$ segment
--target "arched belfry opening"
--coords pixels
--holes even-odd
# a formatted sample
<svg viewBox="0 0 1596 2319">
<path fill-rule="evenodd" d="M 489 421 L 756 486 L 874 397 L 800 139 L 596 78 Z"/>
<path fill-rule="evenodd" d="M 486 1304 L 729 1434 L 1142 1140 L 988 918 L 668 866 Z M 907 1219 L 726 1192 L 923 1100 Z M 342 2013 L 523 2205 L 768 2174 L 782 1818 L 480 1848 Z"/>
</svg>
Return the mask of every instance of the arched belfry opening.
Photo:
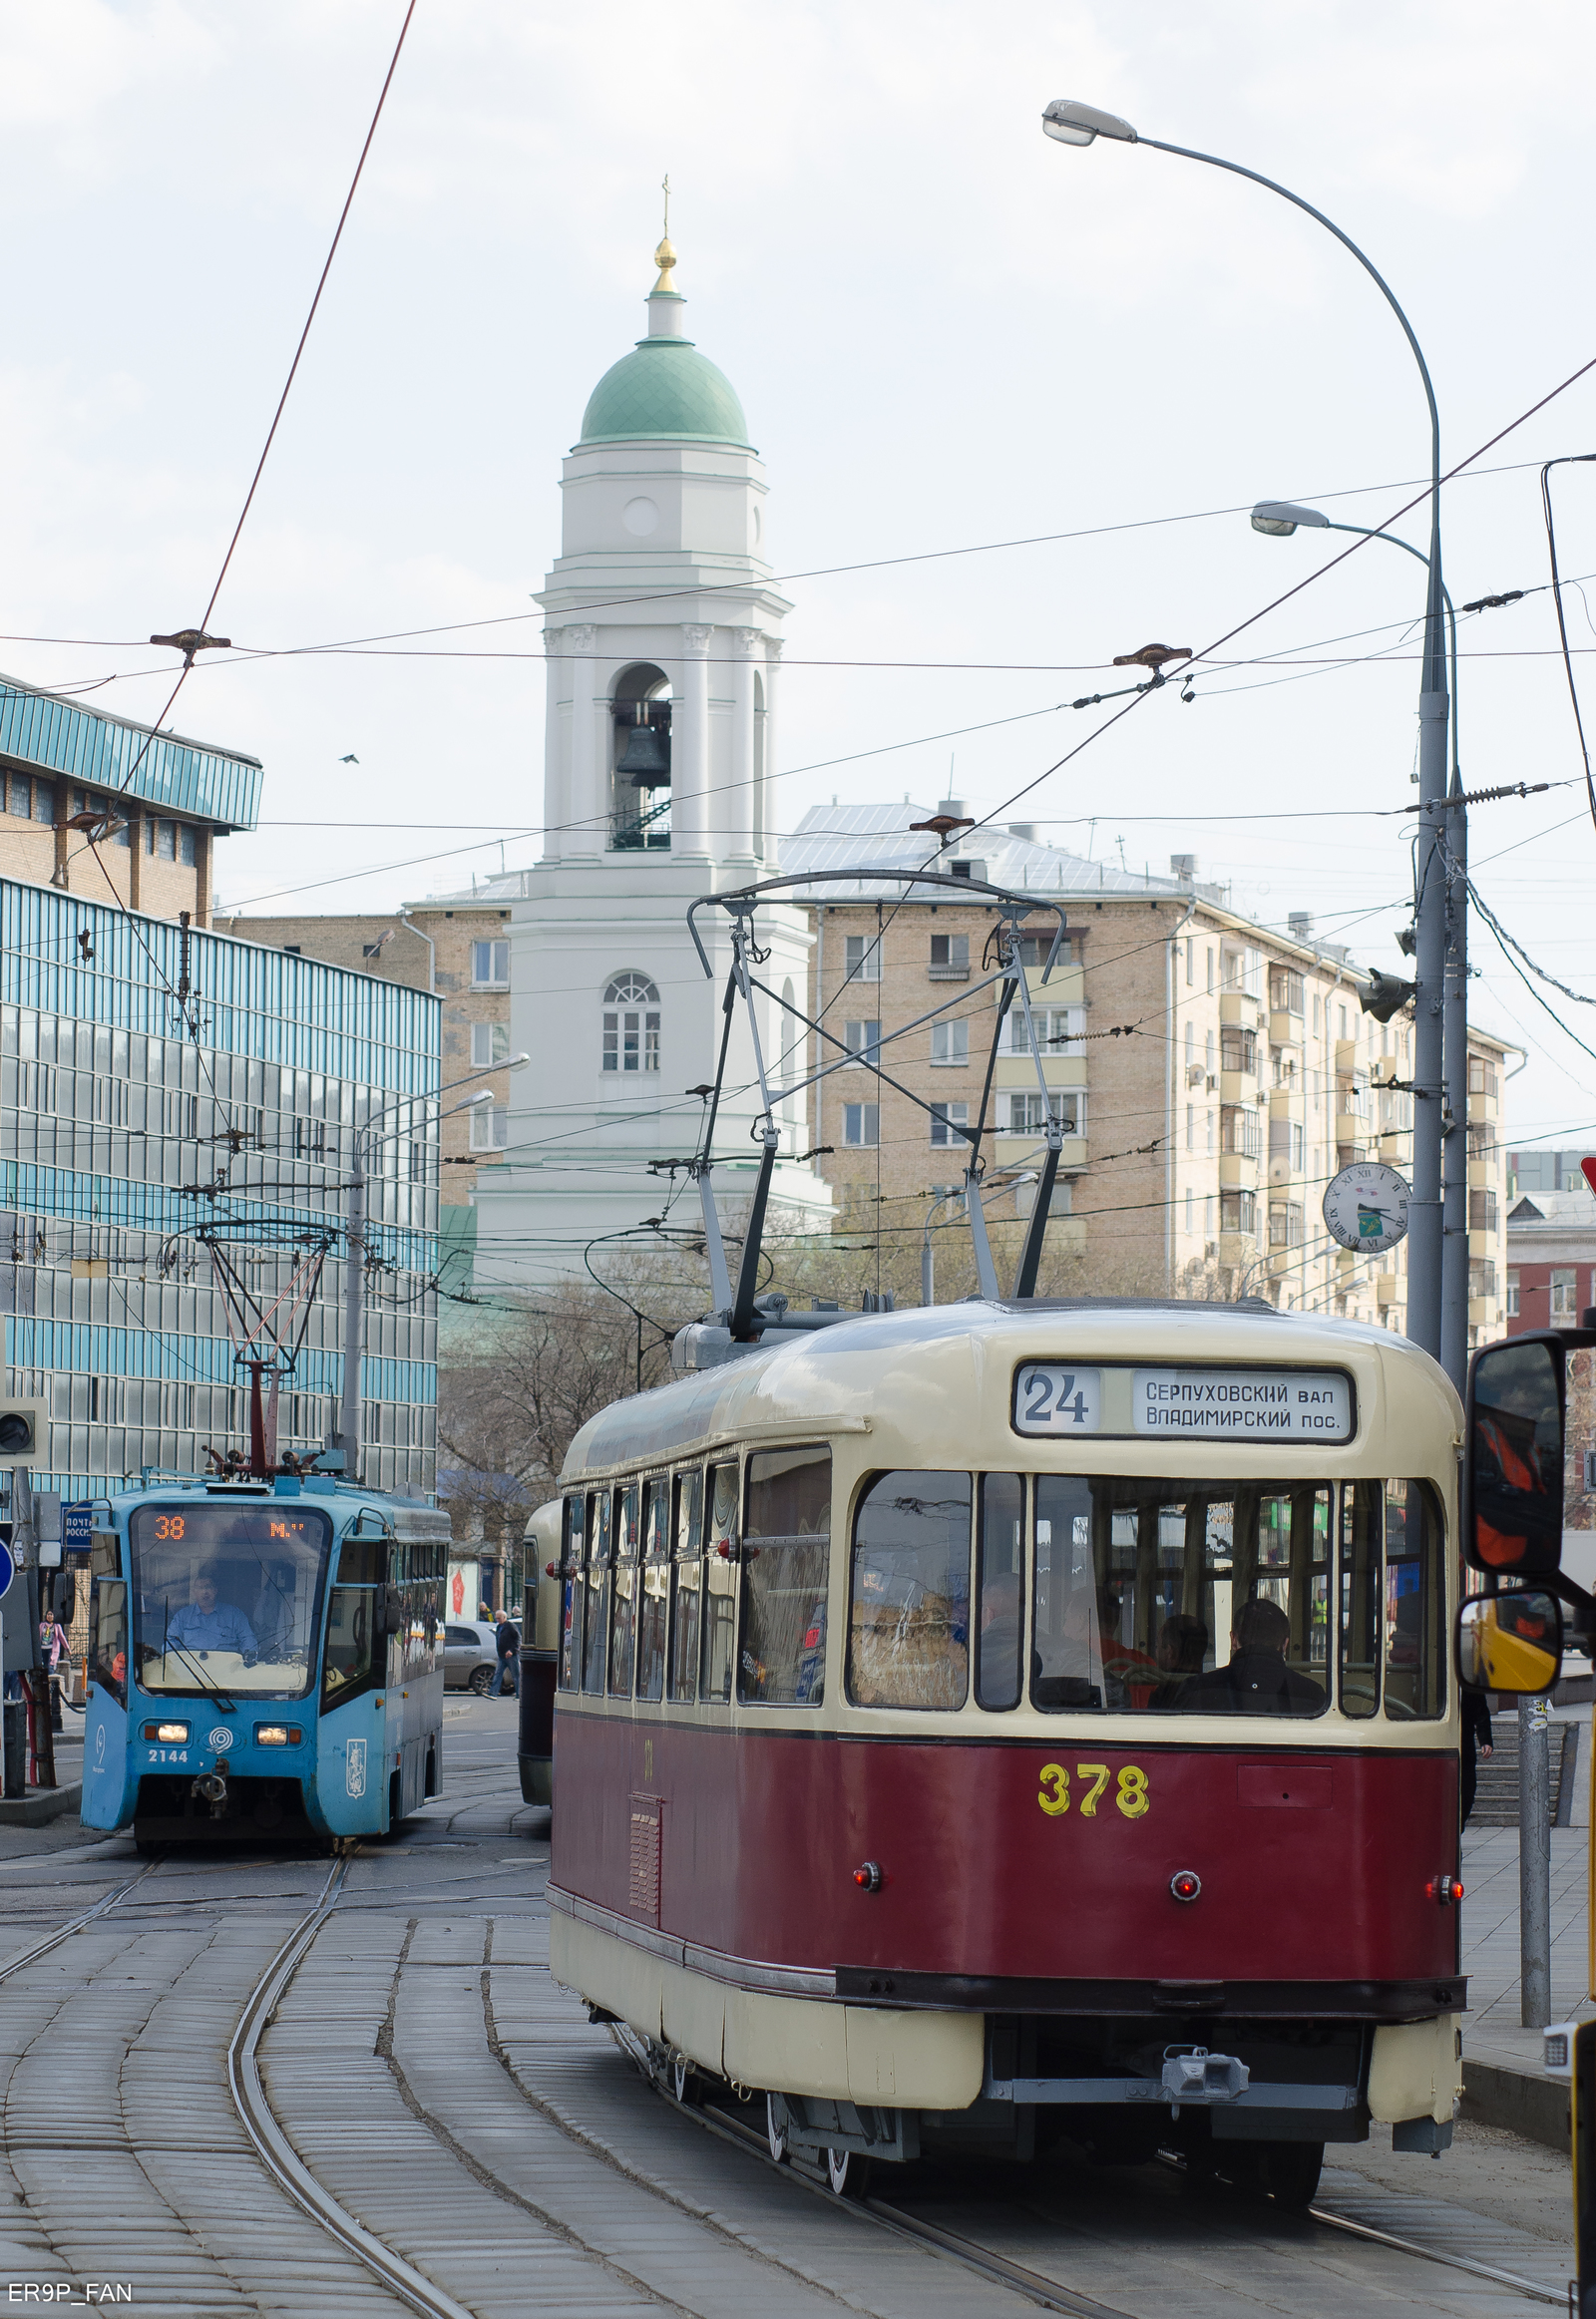
<svg viewBox="0 0 1596 2319">
<path fill-rule="evenodd" d="M 611 698 L 611 845 L 617 851 L 669 850 L 670 844 L 672 686 L 663 671 L 652 663 L 637 662 L 626 667 L 616 679 Z"/>
</svg>

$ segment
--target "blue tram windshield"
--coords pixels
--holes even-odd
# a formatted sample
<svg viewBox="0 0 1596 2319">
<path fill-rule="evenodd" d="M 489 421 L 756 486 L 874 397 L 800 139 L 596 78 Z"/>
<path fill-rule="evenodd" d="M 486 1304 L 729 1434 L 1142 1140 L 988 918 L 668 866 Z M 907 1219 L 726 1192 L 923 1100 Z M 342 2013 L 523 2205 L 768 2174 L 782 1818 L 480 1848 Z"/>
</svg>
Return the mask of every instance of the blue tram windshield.
<svg viewBox="0 0 1596 2319">
<path fill-rule="evenodd" d="M 136 1681 L 148 1693 L 201 1693 L 210 1689 L 253 1697 L 297 1698 L 310 1691 L 314 1671 L 320 1595 L 332 1536 L 327 1513 L 288 1501 L 183 1504 L 141 1506 L 130 1519 Z"/>
</svg>

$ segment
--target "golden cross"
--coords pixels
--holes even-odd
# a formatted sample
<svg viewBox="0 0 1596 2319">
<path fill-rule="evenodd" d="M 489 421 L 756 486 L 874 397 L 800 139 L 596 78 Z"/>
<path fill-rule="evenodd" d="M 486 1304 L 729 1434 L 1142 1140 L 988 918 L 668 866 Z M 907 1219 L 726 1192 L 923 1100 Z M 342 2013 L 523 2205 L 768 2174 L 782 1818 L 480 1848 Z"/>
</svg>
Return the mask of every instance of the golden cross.
<svg viewBox="0 0 1596 2319">
<path fill-rule="evenodd" d="M 663 232 L 665 237 L 668 238 L 668 214 L 670 191 L 668 172 L 662 182 L 662 188 L 664 198 Z"/>
</svg>

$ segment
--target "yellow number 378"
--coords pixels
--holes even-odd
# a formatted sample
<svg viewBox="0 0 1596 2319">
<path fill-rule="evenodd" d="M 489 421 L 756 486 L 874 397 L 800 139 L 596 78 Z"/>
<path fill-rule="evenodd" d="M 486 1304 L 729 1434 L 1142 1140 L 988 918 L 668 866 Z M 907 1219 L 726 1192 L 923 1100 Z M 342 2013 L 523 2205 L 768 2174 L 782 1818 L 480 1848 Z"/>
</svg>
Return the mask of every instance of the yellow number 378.
<svg viewBox="0 0 1596 2319">
<path fill-rule="evenodd" d="M 1118 1770 L 1114 1800 L 1120 1813 L 1130 1820 L 1144 1815 L 1150 1807 L 1147 1772 L 1139 1766 L 1127 1764 Z M 1042 1766 L 1037 1800 L 1041 1810 L 1049 1816 L 1060 1816 L 1070 1810 L 1071 1798 L 1068 1770 L 1061 1764 L 1049 1763 Z M 1099 1801 L 1112 1775 L 1107 1764 L 1081 1762 L 1075 1766 L 1076 1777 L 1091 1783 L 1080 1792 L 1077 1802 L 1081 1818 L 1095 1818 Z"/>
</svg>

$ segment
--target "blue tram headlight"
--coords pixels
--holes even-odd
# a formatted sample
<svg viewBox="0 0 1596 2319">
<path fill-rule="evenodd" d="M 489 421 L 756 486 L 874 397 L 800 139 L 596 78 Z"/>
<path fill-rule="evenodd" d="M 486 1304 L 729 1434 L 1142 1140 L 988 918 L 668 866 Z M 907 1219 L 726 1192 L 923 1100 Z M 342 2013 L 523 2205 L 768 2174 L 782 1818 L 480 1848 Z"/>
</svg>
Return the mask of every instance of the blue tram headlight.
<svg viewBox="0 0 1596 2319">
<path fill-rule="evenodd" d="M 257 1744 L 269 1746 L 282 1746 L 299 1743 L 301 1737 L 301 1728 L 280 1724 L 261 1724 L 255 1726 L 253 1736 Z"/>
<path fill-rule="evenodd" d="M 146 1741 L 174 1744 L 184 1743 L 189 1740 L 191 1728 L 187 1722 L 168 1721 L 157 1723 L 147 1723 L 144 1727 L 143 1736 Z"/>
</svg>

